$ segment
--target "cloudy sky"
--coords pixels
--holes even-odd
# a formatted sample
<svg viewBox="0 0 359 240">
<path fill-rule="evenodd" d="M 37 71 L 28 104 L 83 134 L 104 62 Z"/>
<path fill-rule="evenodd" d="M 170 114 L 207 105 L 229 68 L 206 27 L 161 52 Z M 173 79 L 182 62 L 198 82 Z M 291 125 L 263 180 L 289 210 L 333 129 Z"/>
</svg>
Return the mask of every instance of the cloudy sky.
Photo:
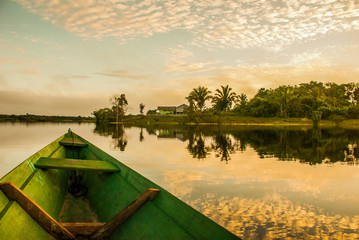
<svg viewBox="0 0 359 240">
<path fill-rule="evenodd" d="M 281 85 L 292 85 L 312 81 L 346 83 L 359 81 L 359 0 L 308 0 L 304 1 L 288 0 L 142 0 L 14 0 L 0 0 L 0 113 L 12 114 L 81 115 L 89 116 L 93 110 L 109 106 L 109 96 L 118 93 L 124 93 L 129 101 L 130 112 L 138 114 L 140 102 L 146 104 L 145 111 L 155 108 L 159 105 L 179 105 L 186 102 L 185 98 L 192 89 L 200 85 L 208 87 L 212 91 L 228 83 L 237 94 L 246 93 L 250 99 L 261 88 L 275 88 Z"/>
</svg>

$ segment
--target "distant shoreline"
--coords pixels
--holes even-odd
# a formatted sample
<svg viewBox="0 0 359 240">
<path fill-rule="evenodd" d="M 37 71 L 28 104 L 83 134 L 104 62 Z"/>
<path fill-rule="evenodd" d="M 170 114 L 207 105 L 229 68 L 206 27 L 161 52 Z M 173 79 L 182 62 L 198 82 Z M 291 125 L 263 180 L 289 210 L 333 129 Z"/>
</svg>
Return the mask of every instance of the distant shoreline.
<svg viewBox="0 0 359 240">
<path fill-rule="evenodd" d="M 19 115 L 11 114 L 13 115 L 5 114 L 0 114 L 0 122 L 94 122 L 95 118 L 94 117 L 72 116 L 53 116 L 39 115 L 27 114 L 23 115 Z"/>
<path fill-rule="evenodd" d="M 307 118 L 291 118 L 269 117 L 258 117 L 236 116 L 222 116 L 219 120 L 218 116 L 205 117 L 199 121 L 195 122 L 193 121 L 189 121 L 186 115 L 127 115 L 122 120 L 117 123 L 122 124 L 132 124 L 144 127 L 148 125 L 187 125 L 210 126 L 226 125 L 227 126 L 249 126 L 288 127 L 293 126 L 302 127 L 310 127 L 313 125 L 311 120 Z M 30 114 L 22 115 L 16 115 L 0 114 L 0 122 L 30 122 L 34 123 L 39 122 L 74 122 L 95 123 L 96 121 L 95 117 L 69 116 L 57 116 L 35 115 Z M 320 125 L 322 127 L 338 127 L 359 129 L 359 119 L 346 119 L 341 121 L 327 120 L 321 120 Z M 100 124 L 116 124 L 116 122 L 103 122 Z"/>
<path fill-rule="evenodd" d="M 237 116 L 223 116 L 221 117 L 217 116 L 205 117 L 200 121 L 196 122 L 188 121 L 187 117 L 183 115 L 176 116 L 162 115 L 130 115 L 123 118 L 123 120 L 118 122 L 124 124 L 132 124 L 144 127 L 147 125 L 159 125 L 163 124 L 170 125 L 168 124 L 177 125 L 187 125 L 210 126 L 216 126 L 220 125 L 231 126 L 249 126 L 288 127 L 312 127 L 313 123 L 311 119 L 305 118 L 291 118 L 269 117 L 259 117 Z M 332 120 L 321 120 L 319 125 L 322 127 L 336 127 L 359 129 L 359 119 L 346 119 L 338 121 Z M 116 122 L 109 122 L 112 124 L 116 124 Z"/>
</svg>

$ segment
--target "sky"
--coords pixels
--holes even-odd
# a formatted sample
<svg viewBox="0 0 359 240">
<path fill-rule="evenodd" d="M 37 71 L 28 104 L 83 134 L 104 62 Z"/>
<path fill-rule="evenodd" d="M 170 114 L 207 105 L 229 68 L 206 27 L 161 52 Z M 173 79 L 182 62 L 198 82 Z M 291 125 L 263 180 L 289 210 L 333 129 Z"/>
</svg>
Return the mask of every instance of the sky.
<svg viewBox="0 0 359 240">
<path fill-rule="evenodd" d="M 304 1 L 288 0 L 131 0 L 0 0 L 0 114 L 25 114 L 90 116 L 94 110 L 110 106 L 109 98 L 115 94 L 125 94 L 129 102 L 129 113 L 139 114 L 139 103 L 145 104 L 145 111 L 166 105 L 177 106 L 187 102 L 185 98 L 193 88 L 204 86 L 213 92 L 222 85 L 228 85 L 238 94 L 245 93 L 251 99 L 260 88 L 276 88 L 281 85 L 298 85 L 309 81 L 346 83 L 359 81 L 359 0 L 308 0 Z"/>
</svg>

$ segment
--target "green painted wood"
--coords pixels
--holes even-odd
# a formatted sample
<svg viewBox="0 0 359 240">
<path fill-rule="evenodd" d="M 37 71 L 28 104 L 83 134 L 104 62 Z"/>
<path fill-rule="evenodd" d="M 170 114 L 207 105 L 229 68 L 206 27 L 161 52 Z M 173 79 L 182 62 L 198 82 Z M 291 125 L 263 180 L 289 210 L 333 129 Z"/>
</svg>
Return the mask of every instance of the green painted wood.
<svg viewBox="0 0 359 240">
<path fill-rule="evenodd" d="M 53 158 L 61 159 L 74 157 L 88 160 L 71 159 L 85 162 L 94 160 L 108 163 L 122 170 L 111 174 L 97 171 L 80 171 L 83 176 L 82 184 L 88 187 L 88 193 L 82 197 L 91 211 L 98 217 L 98 221 L 107 222 L 128 205 L 142 193 L 149 188 L 161 189 L 161 193 L 152 201 L 145 204 L 132 216 L 117 229 L 110 239 L 236 239 L 239 238 L 186 204 L 159 186 L 137 173 L 84 139 L 75 134 L 67 133 L 25 161 L 3 178 L 0 182 L 9 181 L 19 187 L 24 186 L 23 191 L 34 201 L 58 221 L 67 191 L 71 171 L 56 168 L 36 171 L 34 163 L 42 157 L 46 159 Z M 51 239 L 50 235 L 40 227 L 31 217 L 26 214 L 17 203 L 11 204 L 0 191 L 0 236 L 6 239 L 41 239 Z M 73 135 L 75 141 L 81 143 L 81 147 L 63 145 L 59 142 L 71 140 Z M 74 203 L 67 206 L 66 211 L 71 212 L 78 206 Z"/>
<path fill-rule="evenodd" d="M 133 216 L 127 221 L 112 235 L 111 239 L 214 239 L 239 239 L 239 238 L 183 202 L 162 188 L 136 172 L 101 150 L 92 144 L 88 142 L 89 146 L 83 151 L 89 151 L 89 154 L 95 155 L 105 161 L 111 162 L 121 169 L 121 172 L 110 175 L 105 175 L 98 173 L 89 173 L 84 175 L 84 182 L 87 186 L 91 186 L 87 194 L 87 198 L 93 210 L 97 213 L 99 220 L 103 222 L 108 221 L 119 211 L 132 201 L 137 195 L 149 188 L 157 188 L 161 190 L 161 194 L 155 199 L 144 206 Z M 85 142 L 87 140 L 81 139 Z"/>
<path fill-rule="evenodd" d="M 39 151 L 27 159 L 1 179 L 0 182 L 4 182 L 8 181 L 13 183 L 19 188 L 31 199 L 43 209 L 52 217 L 57 220 L 59 216 L 64 198 L 67 191 L 68 176 L 67 171 L 54 169 L 47 171 L 37 171 L 33 165 L 33 163 L 43 156 L 47 157 L 51 156 L 64 157 L 65 152 L 63 146 L 59 145 L 59 141 L 64 137 L 62 136 Z M 6 209 L 0 210 L 0 233 L 1 239 L 52 239 L 52 237 L 34 220 L 19 206 L 17 202 L 11 201 L 9 207 Z M 0 198 L 6 197 L 1 190 L 0 192 Z"/>
<path fill-rule="evenodd" d="M 16 202 L 13 203 L 7 212 L 0 220 L 1 224 L 0 225 L 0 239 L 27 239 L 48 240 L 53 239 L 31 216 L 27 214 L 23 208 Z"/>
<path fill-rule="evenodd" d="M 53 218 L 37 204 L 31 199 L 22 191 L 16 186 L 9 182 L 0 183 L 0 188 L 11 201 L 16 201 L 26 212 L 29 215 L 44 229 L 50 234 L 57 239 L 73 239 L 76 237 L 67 230 L 67 229 L 62 226 Z"/>
<path fill-rule="evenodd" d="M 67 193 L 66 199 L 65 199 L 62 210 L 60 218 L 60 222 L 76 223 L 87 222 L 97 222 L 97 218 L 95 215 L 91 210 L 85 198 L 80 197 L 76 197 L 69 193 Z"/>
<path fill-rule="evenodd" d="M 89 239 L 106 239 L 110 237 L 121 225 L 138 211 L 146 202 L 151 201 L 160 193 L 160 190 L 156 189 L 148 189 L 147 191 L 142 194 L 135 200 L 129 205 L 120 212 L 114 217 L 106 223 L 105 223 L 103 227 L 99 228 L 96 232 L 89 236 Z"/>
<path fill-rule="evenodd" d="M 113 164 L 109 162 L 96 160 L 80 160 L 76 159 L 58 158 L 48 158 L 42 157 L 33 165 L 37 168 L 44 169 L 48 168 L 53 169 L 57 169 L 80 170 L 94 171 L 111 172 L 117 172 L 121 170 Z"/>
<path fill-rule="evenodd" d="M 69 137 L 67 137 L 65 138 L 58 143 L 62 144 L 60 145 L 67 146 L 84 147 L 87 146 L 87 143 L 84 142 L 79 139 L 80 138 L 74 137 L 75 138 Z"/>
</svg>

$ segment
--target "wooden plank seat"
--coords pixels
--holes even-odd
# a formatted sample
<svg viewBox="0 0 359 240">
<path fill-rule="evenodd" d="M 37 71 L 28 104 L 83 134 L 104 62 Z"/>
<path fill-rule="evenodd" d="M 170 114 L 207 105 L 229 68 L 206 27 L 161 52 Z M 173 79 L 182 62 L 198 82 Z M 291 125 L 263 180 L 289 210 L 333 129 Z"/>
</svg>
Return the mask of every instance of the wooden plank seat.
<svg viewBox="0 0 359 240">
<path fill-rule="evenodd" d="M 20 189 L 10 182 L 0 183 L 0 189 L 2 190 L 9 200 L 17 202 L 38 224 L 52 236 L 59 240 L 72 239 L 77 239 L 76 235 L 86 236 L 90 239 L 107 239 L 128 219 L 148 201 L 152 201 L 157 196 L 160 191 L 159 189 L 148 189 L 136 199 L 116 215 L 109 221 L 105 223 L 59 223 L 47 213 L 38 205 L 27 196 Z"/>
<path fill-rule="evenodd" d="M 67 158 L 51 158 L 41 157 L 35 162 L 34 167 L 43 169 L 50 168 L 57 169 L 80 170 L 93 171 L 112 172 L 116 172 L 120 171 L 120 169 L 112 163 L 106 161 L 92 160 L 69 159 Z"/>
<path fill-rule="evenodd" d="M 61 145 L 66 146 L 83 147 L 87 146 L 88 144 L 84 142 L 78 138 L 71 138 L 67 137 L 63 139 L 58 143 Z"/>
</svg>

